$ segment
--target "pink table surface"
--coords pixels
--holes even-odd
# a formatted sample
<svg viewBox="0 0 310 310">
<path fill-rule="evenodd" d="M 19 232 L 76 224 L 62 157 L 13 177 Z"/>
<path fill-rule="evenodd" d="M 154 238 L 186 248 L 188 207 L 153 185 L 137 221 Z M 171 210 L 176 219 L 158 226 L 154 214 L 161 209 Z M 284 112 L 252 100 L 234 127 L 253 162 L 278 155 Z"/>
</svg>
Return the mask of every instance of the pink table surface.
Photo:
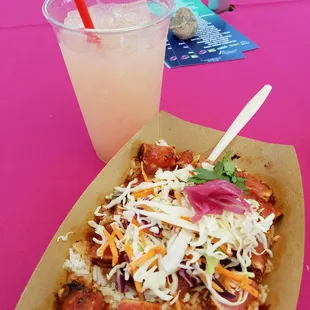
<svg viewBox="0 0 310 310">
<path fill-rule="evenodd" d="M 43 22 L 40 10 L 41 1 L 20 1 L 26 10 L 29 3 L 27 18 L 13 10 L 12 2 L 6 1 L 7 9 L 0 10 L 0 141 L 1 145 L 0 160 L 0 174 L 1 202 L 0 229 L 2 236 L 0 261 L 2 267 L 0 289 L 0 309 L 5 310 L 13 309 L 22 291 L 50 240 L 72 206 L 87 186 L 104 166 L 97 158 L 93 150 L 54 35 L 49 25 L 24 26 L 28 24 L 39 24 Z M 184 119 L 221 130 L 225 130 L 250 97 L 266 83 L 273 85 L 273 90 L 267 102 L 241 134 L 245 136 L 270 142 L 294 145 L 299 158 L 304 184 L 306 207 L 310 202 L 310 156 L 310 89 L 309 85 L 310 69 L 309 61 L 310 43 L 309 19 L 310 13 L 310 1 L 296 1 L 271 4 L 238 6 L 234 12 L 223 14 L 224 18 L 260 46 L 259 50 L 247 53 L 245 60 L 176 69 L 165 69 L 161 108 Z M 310 247 L 306 245 L 303 277 L 298 309 L 309 309 L 310 274 L 305 266 L 310 264 Z M 310 238 L 310 225 L 306 225 L 306 239 Z M 306 209 L 306 223 L 310 221 L 310 214 Z"/>
</svg>

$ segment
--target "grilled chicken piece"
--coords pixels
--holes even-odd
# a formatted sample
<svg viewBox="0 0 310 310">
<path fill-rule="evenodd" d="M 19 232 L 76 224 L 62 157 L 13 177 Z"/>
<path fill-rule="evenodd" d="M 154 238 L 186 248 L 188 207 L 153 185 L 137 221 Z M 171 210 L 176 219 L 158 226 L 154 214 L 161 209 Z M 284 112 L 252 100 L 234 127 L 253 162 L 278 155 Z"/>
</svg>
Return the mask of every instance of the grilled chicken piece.
<svg viewBox="0 0 310 310">
<path fill-rule="evenodd" d="M 59 309 L 60 310 L 103 310 L 107 309 L 107 308 L 104 302 L 103 295 L 99 292 L 90 292 L 83 290 L 79 290 L 81 291 L 76 291 L 69 294 L 63 301 Z"/>
<path fill-rule="evenodd" d="M 283 213 L 282 208 L 277 208 L 273 205 L 270 203 L 261 199 L 256 199 L 260 204 L 261 216 L 265 218 L 269 216 L 270 214 L 274 213 L 275 215 L 274 221 L 275 221 L 280 217 L 284 214 Z"/>
<path fill-rule="evenodd" d="M 185 151 L 179 154 L 177 158 L 177 163 L 176 163 L 178 167 L 182 168 L 193 162 L 193 154 L 192 152 L 188 150 L 189 151 Z"/>
<path fill-rule="evenodd" d="M 274 212 L 275 216 L 274 221 L 280 217 L 283 213 L 282 208 L 276 208 L 272 203 L 272 196 L 273 192 L 269 187 L 247 172 L 242 171 L 238 171 L 236 176 L 240 177 L 245 178 L 245 185 L 247 189 L 249 194 L 246 196 L 249 198 L 253 198 L 259 202 L 261 206 L 260 208 L 261 212 L 261 215 L 265 218 Z"/>
<path fill-rule="evenodd" d="M 158 303 L 153 303 L 144 301 L 140 301 L 123 299 L 120 304 L 118 308 L 118 310 L 161 310 L 161 305 Z"/>
<path fill-rule="evenodd" d="M 103 295 L 97 291 L 93 291 L 89 289 L 86 289 L 83 285 L 76 281 L 71 281 L 73 282 L 67 284 L 58 292 L 57 305 L 56 309 L 59 310 L 107 310 L 108 308 L 104 301 Z"/>
<path fill-rule="evenodd" d="M 273 193 L 271 189 L 265 184 L 259 180 L 249 173 L 244 171 L 237 171 L 237 176 L 245 179 L 245 185 L 250 195 L 252 195 L 266 201 L 269 201 Z"/>
<path fill-rule="evenodd" d="M 153 176 L 159 168 L 167 170 L 174 169 L 176 166 L 177 158 L 175 148 L 171 146 L 159 146 L 147 144 L 143 143 L 141 147 L 140 152 L 140 159 L 142 160 L 143 166 L 145 173 L 149 176 Z"/>
</svg>

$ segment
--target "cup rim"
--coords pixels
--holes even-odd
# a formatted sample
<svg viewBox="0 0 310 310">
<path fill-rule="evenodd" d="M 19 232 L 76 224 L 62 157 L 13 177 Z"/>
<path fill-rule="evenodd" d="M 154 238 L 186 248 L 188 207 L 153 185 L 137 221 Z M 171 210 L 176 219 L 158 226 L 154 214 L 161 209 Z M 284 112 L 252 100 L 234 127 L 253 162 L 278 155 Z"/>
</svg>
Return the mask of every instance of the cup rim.
<svg viewBox="0 0 310 310">
<path fill-rule="evenodd" d="M 48 10 L 49 5 L 56 0 L 45 0 L 42 6 L 42 11 L 44 16 L 47 20 L 47 21 L 53 25 L 69 31 L 79 33 L 84 32 L 82 33 L 103 34 L 114 34 L 134 31 L 150 27 L 161 22 L 169 17 L 175 8 L 176 2 L 175 4 L 175 0 L 168 0 L 171 1 L 172 5 L 165 14 L 154 21 L 141 25 L 134 26 L 125 28 L 111 29 L 99 29 L 79 28 L 75 28 L 68 26 L 63 23 L 58 21 L 52 17 Z"/>
</svg>

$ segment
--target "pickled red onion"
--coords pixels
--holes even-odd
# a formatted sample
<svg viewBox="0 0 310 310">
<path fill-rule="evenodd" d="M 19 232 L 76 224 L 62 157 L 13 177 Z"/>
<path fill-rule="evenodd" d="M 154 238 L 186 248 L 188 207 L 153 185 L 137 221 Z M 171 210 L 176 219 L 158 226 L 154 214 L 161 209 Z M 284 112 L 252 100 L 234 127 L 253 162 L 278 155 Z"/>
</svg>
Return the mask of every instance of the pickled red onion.
<svg viewBox="0 0 310 310">
<path fill-rule="evenodd" d="M 251 212 L 250 205 L 244 200 L 242 190 L 232 183 L 224 180 L 213 180 L 203 184 L 185 187 L 183 191 L 186 195 L 189 202 L 196 212 L 192 219 L 193 222 L 197 222 L 201 219 L 203 215 L 208 214 L 216 214 L 221 215 L 223 211 L 227 211 L 238 214 L 242 214 L 246 211 Z"/>
</svg>

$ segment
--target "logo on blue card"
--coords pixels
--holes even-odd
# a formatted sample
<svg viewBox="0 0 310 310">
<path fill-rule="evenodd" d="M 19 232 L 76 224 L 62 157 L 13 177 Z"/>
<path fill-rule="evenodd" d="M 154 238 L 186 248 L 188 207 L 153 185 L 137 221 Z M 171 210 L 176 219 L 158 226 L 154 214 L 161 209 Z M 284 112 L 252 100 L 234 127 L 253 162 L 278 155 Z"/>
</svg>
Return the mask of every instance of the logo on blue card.
<svg viewBox="0 0 310 310">
<path fill-rule="evenodd" d="M 199 55 L 203 55 L 208 51 L 204 50 L 200 50 L 199 53 Z"/>
<path fill-rule="evenodd" d="M 219 52 L 219 55 L 230 55 L 235 53 L 239 50 L 235 49 L 234 50 L 230 50 L 222 51 Z"/>
<path fill-rule="evenodd" d="M 177 57 L 175 56 L 173 56 L 168 59 L 171 61 L 176 61 L 177 59 Z"/>
<path fill-rule="evenodd" d="M 181 57 L 182 60 L 185 60 L 191 57 L 188 55 L 184 55 L 182 56 Z"/>
</svg>

